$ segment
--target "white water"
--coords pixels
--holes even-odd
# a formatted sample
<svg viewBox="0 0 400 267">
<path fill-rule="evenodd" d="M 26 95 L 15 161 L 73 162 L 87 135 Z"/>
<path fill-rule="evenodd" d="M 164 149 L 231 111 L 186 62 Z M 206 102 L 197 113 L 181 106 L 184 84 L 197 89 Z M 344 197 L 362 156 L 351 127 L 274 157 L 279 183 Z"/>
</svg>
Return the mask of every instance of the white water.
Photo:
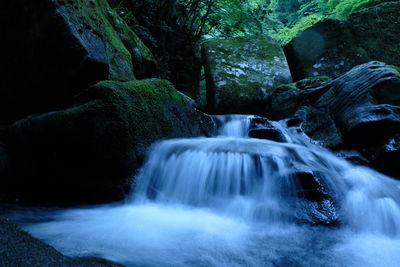
<svg viewBox="0 0 400 267">
<path fill-rule="evenodd" d="M 62 211 L 50 214 L 52 220 L 48 222 L 26 225 L 25 229 L 34 235 L 50 243 L 62 252 L 72 256 L 96 255 L 120 262 L 130 266 L 400 266 L 400 183 L 367 168 L 354 166 L 323 149 L 310 143 L 306 138 L 290 131 L 278 123 L 273 124 L 282 130 L 288 143 L 278 143 L 273 141 L 247 138 L 250 116 L 217 117 L 221 124 L 219 137 L 169 140 L 155 144 L 150 152 L 146 163 L 137 178 L 132 196 L 125 203 Z M 295 178 L 295 169 L 318 172 L 318 179 L 332 197 L 319 203 L 306 201 L 303 197 L 305 193 Z M 314 226 L 304 223 L 310 216 L 310 208 L 319 205 L 328 208 L 335 206 L 335 214 L 316 211 L 318 219 L 330 216 L 339 220 L 339 226 Z"/>
</svg>

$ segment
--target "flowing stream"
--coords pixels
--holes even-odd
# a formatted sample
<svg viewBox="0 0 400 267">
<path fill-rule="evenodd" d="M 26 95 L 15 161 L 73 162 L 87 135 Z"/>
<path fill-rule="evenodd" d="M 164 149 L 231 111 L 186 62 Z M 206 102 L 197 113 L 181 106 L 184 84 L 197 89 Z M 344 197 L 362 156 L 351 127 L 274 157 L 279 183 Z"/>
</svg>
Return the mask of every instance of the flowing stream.
<svg viewBox="0 0 400 267">
<path fill-rule="evenodd" d="M 229 115 L 216 117 L 220 124 L 219 133 L 217 137 L 166 140 L 153 145 L 145 164 L 137 176 L 132 194 L 124 203 L 58 211 L 46 212 L 46 222 L 24 224 L 24 228 L 33 235 L 49 243 L 62 252 L 71 256 L 99 256 L 131 266 L 400 266 L 400 182 L 385 176 L 365 167 L 355 166 L 312 143 L 304 136 L 278 122 L 272 122 L 273 126 L 281 132 L 286 142 L 279 142 L 248 137 L 252 116 Z"/>
</svg>

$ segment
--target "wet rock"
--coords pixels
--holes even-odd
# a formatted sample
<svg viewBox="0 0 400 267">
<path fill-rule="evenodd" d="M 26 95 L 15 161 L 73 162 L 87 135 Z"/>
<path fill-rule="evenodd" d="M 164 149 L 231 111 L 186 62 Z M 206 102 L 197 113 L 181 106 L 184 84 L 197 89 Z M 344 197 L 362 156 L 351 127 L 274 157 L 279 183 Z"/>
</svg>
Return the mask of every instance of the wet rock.
<svg viewBox="0 0 400 267">
<path fill-rule="evenodd" d="M 291 82 L 291 75 L 282 49 L 274 40 L 267 36 L 245 37 L 238 38 L 207 41 L 202 48 L 202 52 L 205 70 L 207 85 L 207 101 L 209 109 L 213 112 L 218 113 L 234 113 L 257 114 L 263 114 L 265 109 L 265 102 L 270 96 L 273 90 L 277 85 Z"/>
<path fill-rule="evenodd" d="M 296 86 L 292 84 L 284 85 L 279 86 L 273 90 L 271 97 L 267 103 L 266 108 L 266 116 L 273 120 L 279 120 L 287 118 L 292 116 L 297 110 L 301 104 L 304 100 L 304 92 L 296 87 Z"/>
<path fill-rule="evenodd" d="M 400 178 L 400 168 L 398 167 L 400 155 L 400 134 L 395 134 L 394 136 L 390 137 L 387 141 L 382 144 L 377 144 L 379 145 L 363 148 L 359 149 L 363 154 L 367 156 L 373 167 L 390 176 Z"/>
<path fill-rule="evenodd" d="M 333 202 L 329 199 L 325 199 L 321 201 L 300 201 L 297 204 L 297 208 L 299 212 L 295 214 L 295 219 L 300 222 L 315 225 L 321 225 L 332 226 L 336 225 L 340 222 L 337 208 Z"/>
<path fill-rule="evenodd" d="M 341 151 L 336 151 L 335 154 L 339 157 L 349 161 L 353 163 L 353 164 L 362 165 L 369 165 L 370 162 L 359 152 L 355 150 L 339 150 Z"/>
<path fill-rule="evenodd" d="M 155 60 L 147 48 L 130 28 L 125 23 L 109 6 L 106 0 L 83 1 L 51 0 L 44 0 L 35 2 L 27 0 L 4 1 L 1 10 L 0 22 L 3 26 L 0 54 L 5 67 L 0 80 L 0 124 L 9 124 L 28 115 L 64 108 L 69 105 L 73 96 L 99 81 L 108 79 L 122 81 L 132 80 L 137 76 L 143 76 L 146 69 L 155 64 Z M 132 54 L 140 54 L 141 61 L 137 62 Z"/>
<path fill-rule="evenodd" d="M 294 166 L 294 169 L 298 169 L 292 175 L 294 182 L 300 190 L 297 192 L 298 200 L 296 203 L 296 208 L 300 211 L 295 214 L 297 220 L 314 225 L 336 225 L 339 221 L 338 208 L 329 193 L 329 192 L 321 182 L 322 180 L 318 171 L 313 170 L 298 166 Z"/>
<path fill-rule="evenodd" d="M 370 62 L 365 64 L 358 66 L 325 86 L 325 92 L 315 104 L 311 106 L 307 116 L 307 121 L 303 125 L 304 131 L 315 140 L 319 140 L 327 147 L 335 149 L 356 149 L 379 170 L 388 174 L 399 173 L 399 164 L 393 164 L 398 150 L 396 137 L 400 131 L 400 75 L 398 68 L 379 62 Z"/>
<path fill-rule="evenodd" d="M 301 80 L 295 83 L 279 85 L 273 91 L 266 106 L 265 116 L 273 120 L 280 120 L 294 116 L 294 115 L 301 105 L 308 104 L 314 101 L 316 92 L 319 90 L 317 89 L 330 80 L 330 77 L 312 77 Z"/>
<path fill-rule="evenodd" d="M 145 80 L 127 82 L 103 81 L 91 87 L 76 97 L 72 107 L 61 110 L 28 117 L 18 121 L 4 129 L 1 140 L 7 148 L 6 152 L 8 160 L 9 176 L 0 177 L 0 193 L 19 198 L 21 202 L 56 203 L 64 204 L 109 202 L 122 199 L 130 189 L 132 175 L 142 162 L 149 145 L 161 138 L 188 137 L 204 135 L 213 127 L 211 119 L 195 109 L 187 97 L 175 90 L 169 82 L 164 80 Z"/>
<path fill-rule="evenodd" d="M 319 181 L 316 175 L 313 171 L 298 171 L 300 172 L 295 172 L 293 176 L 294 178 L 295 184 L 297 184 L 301 190 L 302 191 L 298 192 L 299 196 L 303 197 L 308 200 L 311 201 L 321 201 L 325 199 L 329 199 L 329 195 L 328 195 Z"/>
<path fill-rule="evenodd" d="M 400 65 L 400 26 L 399 21 L 400 3 L 393 0 L 393 2 L 384 3 L 355 13 L 346 20 L 326 19 L 314 25 L 300 34 L 285 46 L 285 51 L 292 73 L 294 80 L 299 80 L 306 77 L 312 76 L 327 75 L 334 78 L 338 77 L 357 65 L 365 63 L 374 60 L 385 62 L 389 64 Z"/>
<path fill-rule="evenodd" d="M 302 121 L 302 120 L 296 117 L 295 118 L 291 118 L 286 121 L 286 125 L 289 127 L 299 127 L 301 125 Z"/>
<path fill-rule="evenodd" d="M 284 136 L 281 132 L 280 130 L 273 126 L 271 122 L 267 119 L 262 117 L 257 117 L 257 116 L 253 118 L 252 118 L 250 122 L 249 131 L 248 133 L 249 137 L 254 138 L 270 140 L 278 142 L 285 142 L 286 140 Z"/>
<path fill-rule="evenodd" d="M 264 139 L 269 140 L 280 142 L 285 142 L 285 138 L 284 137 L 280 132 L 280 131 L 274 128 L 262 128 L 258 129 L 253 129 L 249 131 L 249 136 L 252 138 Z"/>
<path fill-rule="evenodd" d="M 295 85 L 298 89 L 304 90 L 317 88 L 321 86 L 327 82 L 331 80 L 331 78 L 327 76 L 317 76 L 313 77 L 308 77 L 296 82 Z"/>
<path fill-rule="evenodd" d="M 335 202 L 329 194 L 329 193 L 321 182 L 318 171 L 314 171 L 304 166 L 293 165 L 293 172 L 291 176 L 294 184 L 297 189 L 296 198 L 293 205 L 294 211 L 294 219 L 302 223 L 306 223 L 314 225 L 336 225 L 339 221 L 339 216 L 337 210 L 338 210 Z"/>
</svg>

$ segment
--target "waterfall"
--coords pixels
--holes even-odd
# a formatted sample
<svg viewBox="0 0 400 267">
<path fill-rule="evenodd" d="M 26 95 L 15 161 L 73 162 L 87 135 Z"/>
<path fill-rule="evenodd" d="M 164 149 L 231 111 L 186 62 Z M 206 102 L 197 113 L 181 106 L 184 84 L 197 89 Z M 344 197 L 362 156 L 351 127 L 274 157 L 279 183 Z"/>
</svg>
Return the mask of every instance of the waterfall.
<svg viewBox="0 0 400 267">
<path fill-rule="evenodd" d="M 253 117 L 254 116 L 238 115 L 216 115 L 218 116 L 214 116 L 214 117 L 216 121 L 220 126 L 218 132 L 220 136 L 243 137 L 248 137 L 248 131 L 250 126 L 250 122 Z"/>
<path fill-rule="evenodd" d="M 285 122 L 269 122 L 268 126 L 281 133 L 286 143 L 249 137 L 248 133 L 254 125 L 255 116 L 228 115 L 214 117 L 219 126 L 218 136 L 210 138 L 199 138 L 165 140 L 155 144 L 151 147 L 144 165 L 136 177 L 132 194 L 124 203 L 62 211 L 51 214 L 53 221 L 26 225 L 25 229 L 48 242 L 63 252 L 73 256 L 98 255 L 132 266 L 353 266 L 396 266 L 400 259 L 400 183 L 366 167 L 353 165 L 315 144 L 292 128 L 287 128 Z M 384 252 L 384 259 L 377 257 Z"/>
</svg>

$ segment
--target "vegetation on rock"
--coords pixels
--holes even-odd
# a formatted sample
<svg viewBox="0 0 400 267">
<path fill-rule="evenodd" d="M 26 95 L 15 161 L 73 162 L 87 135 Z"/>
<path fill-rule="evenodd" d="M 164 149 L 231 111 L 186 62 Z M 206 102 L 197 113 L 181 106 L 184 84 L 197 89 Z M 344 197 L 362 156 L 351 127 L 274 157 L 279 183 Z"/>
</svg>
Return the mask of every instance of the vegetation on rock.
<svg viewBox="0 0 400 267">
<path fill-rule="evenodd" d="M 400 29 L 398 23 L 400 16 L 400 2 L 389 2 L 356 13 L 346 20 L 327 19 L 319 22 L 315 25 L 302 32 L 285 46 L 285 50 L 291 69 L 293 77 L 296 80 L 311 76 L 326 75 L 335 78 L 345 73 L 355 66 L 361 64 L 374 60 L 381 61 L 389 64 L 400 65 L 400 41 L 399 43 Z"/>
<path fill-rule="evenodd" d="M 0 82 L 0 124 L 9 124 L 30 114 L 40 113 L 67 107 L 71 103 L 71 98 L 97 82 L 108 79 L 122 81 L 135 79 L 135 74 L 138 78 L 149 77 L 155 64 L 155 59 L 143 43 L 127 25 L 116 13 L 112 12 L 106 0 L 84 1 L 46 0 L 35 3 L 28 0 L 16 0 L 5 3 L 2 7 L 0 22 L 11 27 L 4 27 L 1 56 L 6 66 Z"/>
<path fill-rule="evenodd" d="M 211 40 L 204 43 L 202 48 L 207 86 L 207 100 L 210 112 L 227 113 L 244 113 L 263 114 L 265 109 L 265 102 L 270 96 L 274 86 L 284 83 L 291 82 L 291 76 L 285 56 L 281 47 L 271 38 L 267 36 L 262 36 L 258 37 L 241 37 Z"/>
<path fill-rule="evenodd" d="M 187 137 L 205 135 L 212 131 L 213 124 L 209 118 L 194 108 L 190 99 L 176 91 L 167 80 L 148 80 L 123 82 L 113 81 L 103 81 L 89 88 L 75 98 L 73 106 L 66 109 L 28 117 L 18 121 L 0 131 L 0 138 L 7 148 L 4 154 L 5 162 L 12 171 L 0 179 L 0 194 L 6 196 L 6 199 L 18 198 L 21 202 L 58 203 L 65 204 L 85 202 L 91 203 L 120 200 L 130 191 L 132 175 L 140 165 L 150 144 L 162 138 Z"/>
</svg>

